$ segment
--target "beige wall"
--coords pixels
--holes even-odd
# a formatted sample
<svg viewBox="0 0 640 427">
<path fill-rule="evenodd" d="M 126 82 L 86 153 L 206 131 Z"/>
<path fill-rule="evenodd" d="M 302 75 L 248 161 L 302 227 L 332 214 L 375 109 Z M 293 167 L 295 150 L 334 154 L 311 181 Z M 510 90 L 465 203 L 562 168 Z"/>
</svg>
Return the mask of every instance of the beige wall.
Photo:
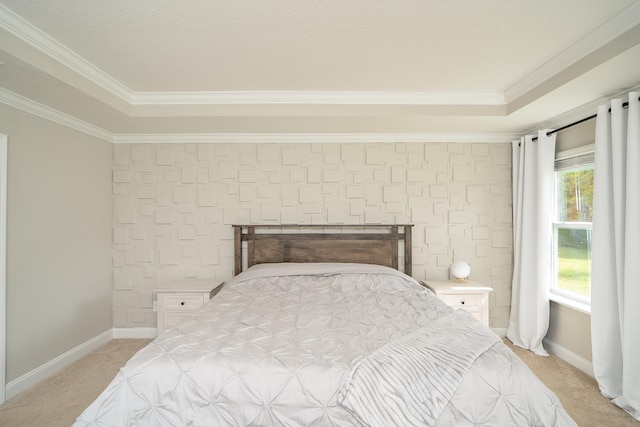
<svg viewBox="0 0 640 427">
<path fill-rule="evenodd" d="M 111 248 L 111 144 L 10 107 L 0 104 L 0 133 L 8 134 L 7 273 L 7 382 L 11 381 L 44 364 L 112 327 Z"/>
<path fill-rule="evenodd" d="M 507 327 L 512 269 L 511 144 L 421 144 L 417 143 L 337 144 L 121 144 L 113 146 L 113 199 L 114 327 L 154 327 L 157 319 L 152 309 L 153 290 L 169 285 L 174 279 L 201 278 L 222 281 L 232 277 L 233 234 L 231 225 L 241 223 L 414 223 L 413 269 L 415 278 L 446 278 L 453 257 L 466 260 L 472 267 L 472 278 L 492 285 L 495 289 L 491 296 L 491 324 L 495 327 Z"/>
<path fill-rule="evenodd" d="M 556 144 L 556 153 L 565 151 L 588 145 L 595 143 L 595 126 L 596 120 L 593 119 L 557 133 Z"/>
<path fill-rule="evenodd" d="M 590 315 L 578 311 L 551 301 L 550 310 L 550 320 L 549 329 L 546 338 L 585 359 L 591 362 L 592 358 L 591 337 Z"/>
</svg>

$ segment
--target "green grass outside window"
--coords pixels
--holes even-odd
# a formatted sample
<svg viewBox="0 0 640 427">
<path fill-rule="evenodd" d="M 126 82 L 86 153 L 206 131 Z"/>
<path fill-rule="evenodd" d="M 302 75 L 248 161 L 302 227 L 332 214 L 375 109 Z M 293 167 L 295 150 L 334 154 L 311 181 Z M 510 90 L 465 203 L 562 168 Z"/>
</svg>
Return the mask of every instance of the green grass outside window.
<svg viewBox="0 0 640 427">
<path fill-rule="evenodd" d="M 563 247 L 558 247 L 558 288 L 570 292 L 589 298 L 590 296 L 590 272 L 591 262 L 589 258 L 588 250 L 585 248 Z"/>
</svg>

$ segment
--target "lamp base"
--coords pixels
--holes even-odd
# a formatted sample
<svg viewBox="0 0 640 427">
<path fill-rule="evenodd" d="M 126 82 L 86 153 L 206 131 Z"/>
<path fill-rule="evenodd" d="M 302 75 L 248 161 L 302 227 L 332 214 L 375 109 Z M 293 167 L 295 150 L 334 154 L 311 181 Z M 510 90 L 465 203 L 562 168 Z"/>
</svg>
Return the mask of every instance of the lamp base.
<svg viewBox="0 0 640 427">
<path fill-rule="evenodd" d="M 464 283 L 468 283 L 468 278 L 455 278 L 455 282 Z"/>
</svg>

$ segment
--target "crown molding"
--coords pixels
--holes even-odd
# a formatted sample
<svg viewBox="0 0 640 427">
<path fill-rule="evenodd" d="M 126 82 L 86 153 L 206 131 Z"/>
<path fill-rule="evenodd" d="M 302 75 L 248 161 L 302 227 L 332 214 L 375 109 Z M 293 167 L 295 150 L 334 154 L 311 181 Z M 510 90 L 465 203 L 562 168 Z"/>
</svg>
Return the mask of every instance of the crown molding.
<svg viewBox="0 0 640 427">
<path fill-rule="evenodd" d="M 582 59 L 640 26 L 640 2 L 636 2 L 595 30 L 501 92 L 408 92 L 376 91 L 231 91 L 179 92 L 134 92 L 0 3 L 0 27 L 19 39 L 132 106 L 239 105 L 289 104 L 294 105 L 417 105 L 450 106 L 505 106 L 537 88 Z M 388 134 L 368 133 L 334 133 L 266 134 L 262 133 L 204 134 L 141 134 L 137 135 L 115 134 L 9 91 L 0 88 L 0 102 L 107 141 L 115 143 L 184 142 L 211 143 L 328 142 L 506 142 L 517 138 L 519 134 L 483 134 L 411 133 Z M 592 103 L 554 119 L 556 123 L 568 120 L 591 108 Z"/>
<path fill-rule="evenodd" d="M 424 143 L 443 143 L 447 142 L 468 143 L 494 143 L 509 142 L 519 137 L 519 134 L 505 133 L 213 133 L 201 134 L 191 133 L 173 134 L 116 134 L 108 131 L 12 92 L 0 88 L 0 102 L 7 105 L 109 142 L 121 144 L 122 143 L 377 143 L 415 142 Z"/>
<path fill-rule="evenodd" d="M 15 108 L 62 125 L 90 135 L 109 142 L 114 142 L 114 134 L 110 132 L 72 116 L 49 107 L 7 90 L 0 88 L 0 102 Z"/>
<path fill-rule="evenodd" d="M 520 137 L 520 134 L 502 133 L 213 133 L 209 134 L 116 134 L 113 142 L 117 144 L 128 143 L 224 143 L 240 144 L 247 143 L 501 143 L 510 142 Z"/>
<path fill-rule="evenodd" d="M 592 31 L 541 66 L 508 87 L 504 92 L 504 97 L 507 105 L 544 83 L 592 53 L 640 25 L 640 1 L 634 3 L 602 25 Z"/>
<path fill-rule="evenodd" d="M 118 97 L 130 102 L 133 92 L 121 83 L 104 72 L 47 34 L 12 11 L 4 5 L 0 4 L 0 26 L 12 34 L 38 50 L 44 53 L 73 71 L 77 73 Z"/>
<path fill-rule="evenodd" d="M 476 106 L 480 105 L 501 106 L 508 104 L 531 91 L 586 56 L 630 30 L 640 22 L 640 3 L 636 2 L 625 10 L 538 68 L 511 85 L 503 92 L 476 92 L 466 93 L 454 92 L 332 91 L 328 92 L 312 91 L 216 91 L 190 92 L 135 92 L 107 74 L 0 3 L 0 25 L 15 36 L 59 62 L 68 68 L 133 106 L 162 105 L 218 105 L 249 104 L 316 104 L 391 105 L 427 105 Z"/>
<path fill-rule="evenodd" d="M 505 104 L 504 94 L 497 92 L 462 93 L 458 92 L 404 92 L 382 91 L 212 91 L 190 92 L 135 92 L 107 74 L 0 3 L 0 26 L 26 43 L 49 56 L 71 70 L 77 73 L 133 106 L 152 105 L 212 105 L 235 104 L 339 104 L 370 105 L 374 104 L 389 105 L 488 105 L 493 106 Z"/>
</svg>

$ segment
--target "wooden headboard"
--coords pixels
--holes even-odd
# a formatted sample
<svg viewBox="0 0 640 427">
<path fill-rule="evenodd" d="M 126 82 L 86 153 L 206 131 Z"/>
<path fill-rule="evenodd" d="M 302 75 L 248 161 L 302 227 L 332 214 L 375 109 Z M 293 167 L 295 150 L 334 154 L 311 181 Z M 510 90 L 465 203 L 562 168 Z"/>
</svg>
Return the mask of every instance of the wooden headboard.
<svg viewBox="0 0 640 427">
<path fill-rule="evenodd" d="M 412 254 L 411 232 L 413 225 L 403 225 L 234 225 L 234 274 L 236 275 L 243 271 L 243 266 L 249 267 L 255 264 L 285 262 L 351 262 L 383 265 L 400 270 L 411 276 Z M 398 267 L 402 258 L 402 268 Z"/>
</svg>

